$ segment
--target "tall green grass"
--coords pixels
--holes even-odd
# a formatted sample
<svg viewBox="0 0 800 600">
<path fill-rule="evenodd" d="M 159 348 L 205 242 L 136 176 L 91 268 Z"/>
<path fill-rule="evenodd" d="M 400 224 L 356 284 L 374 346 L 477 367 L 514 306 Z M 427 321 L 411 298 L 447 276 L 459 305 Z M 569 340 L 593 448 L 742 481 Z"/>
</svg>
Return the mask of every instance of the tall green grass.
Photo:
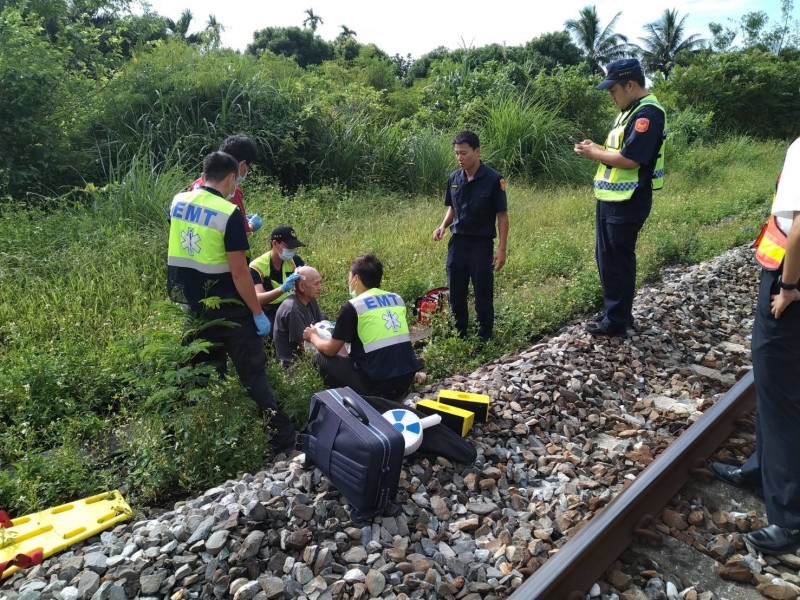
<svg viewBox="0 0 800 600">
<path fill-rule="evenodd" d="M 7 203 L 0 207 L 0 414 L 9 416 L 0 426 L 0 504 L 20 513 L 98 491 L 97 487 L 127 485 L 135 502 L 160 502 L 177 492 L 188 493 L 240 469 L 259 469 L 266 438 L 244 391 L 233 379 L 199 386 L 203 374 L 174 370 L 181 359 L 181 318 L 164 309 L 165 285 L 166 212 L 170 199 L 196 175 L 149 159 L 138 159 L 109 186 L 73 194 L 71 205 L 27 211 Z M 589 177 L 576 186 L 509 184 L 510 231 L 507 266 L 496 276 L 496 336 L 476 355 L 474 341 L 455 338 L 445 319 L 437 324 L 423 352 L 427 373 L 436 379 L 528 345 L 539 336 L 598 308 L 602 299 L 593 254 L 594 201 Z M 255 254 L 268 250 L 268 232 L 279 223 L 291 223 L 307 246 L 300 251 L 303 258 L 322 272 L 324 287 L 320 306 L 333 318 L 348 295 L 346 277 L 351 258 L 363 252 L 375 252 L 385 264 L 385 287 L 401 294 L 409 302 L 428 289 L 445 284 L 446 242 L 433 242 L 430 235 L 445 213 L 440 191 L 420 196 L 374 190 L 355 192 L 340 187 L 303 188 L 289 198 L 268 182 L 249 177 L 244 188 L 249 211 L 264 215 L 264 228 L 250 237 Z M 734 138 L 719 144 L 676 149 L 668 157 L 667 186 L 655 195 L 654 208 L 639 241 L 639 280 L 651 280 L 665 263 L 699 261 L 753 238 L 769 208 L 774 175 L 779 170 L 785 145 Z M 321 384 L 306 365 L 293 375 L 270 374 L 282 401 L 299 419 L 311 392 Z M 448 171 L 449 139 L 430 131 L 431 179 L 438 170 L 441 191 Z M 205 454 L 191 440 L 214 450 Z"/>
<path fill-rule="evenodd" d="M 586 163 L 573 152 L 570 137 L 573 127 L 569 122 L 557 116 L 557 112 L 552 110 L 533 97 L 510 94 L 501 94 L 491 98 L 480 111 L 482 117 L 480 130 L 484 143 L 485 160 L 493 164 L 506 176 L 521 176 L 530 181 L 544 180 L 551 181 L 579 181 L 587 173 Z"/>
</svg>

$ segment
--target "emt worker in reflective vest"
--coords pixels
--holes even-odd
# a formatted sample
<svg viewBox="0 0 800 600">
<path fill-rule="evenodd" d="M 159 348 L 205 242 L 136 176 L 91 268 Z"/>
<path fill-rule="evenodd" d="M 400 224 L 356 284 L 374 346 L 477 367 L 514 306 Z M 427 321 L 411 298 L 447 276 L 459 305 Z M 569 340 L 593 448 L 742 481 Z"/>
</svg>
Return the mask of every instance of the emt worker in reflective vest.
<svg viewBox="0 0 800 600">
<path fill-rule="evenodd" d="M 446 265 L 449 289 L 449 300 L 458 333 L 462 337 L 467 336 L 468 318 L 468 285 L 472 282 L 476 315 L 479 326 L 478 335 L 485 342 L 493 335 L 494 315 L 493 294 L 494 272 L 502 269 L 506 261 L 509 222 L 507 210 L 506 183 L 501 174 L 485 165 L 480 159 L 480 144 L 478 136 L 470 131 L 462 131 L 453 140 L 454 152 L 460 168 L 450 174 L 443 202 L 447 207 L 443 220 L 432 236 L 434 241 L 441 240 L 449 226 L 452 235 L 449 241 Z M 499 236 L 498 248 L 494 251 L 494 239 Z"/>
<path fill-rule="evenodd" d="M 240 185 L 250 172 L 252 163 L 256 160 L 258 151 L 254 140 L 247 136 L 239 134 L 230 136 L 221 143 L 219 151 L 227 153 L 234 157 L 238 164 L 237 187 L 230 201 L 240 209 L 240 213 L 245 225 L 245 230 L 248 235 L 258 230 L 262 225 L 262 219 L 258 214 L 246 214 L 243 195 Z M 191 191 L 200 187 L 205 183 L 202 175 L 190 185 L 189 190 Z"/>
<path fill-rule="evenodd" d="M 586 329 L 591 335 L 612 336 L 625 336 L 627 327 L 633 325 L 632 309 L 636 280 L 636 244 L 638 235 L 650 212 L 652 204 L 652 190 L 662 188 L 664 176 L 664 137 L 666 118 L 664 109 L 655 97 L 645 89 L 645 76 L 637 59 L 623 59 L 608 64 L 606 78 L 595 88 L 607 91 L 620 111 L 603 146 L 588 139 L 574 145 L 574 152 L 599 163 L 594 180 L 594 188 L 596 199 L 596 259 L 604 297 L 604 313 L 598 321 L 587 324 Z"/>
<path fill-rule="evenodd" d="M 271 425 L 275 430 L 271 445 L 276 454 L 294 448 L 295 430 L 290 419 L 278 406 L 266 376 L 266 355 L 261 337 L 269 333 L 271 326 L 258 301 L 244 254 L 249 247 L 239 207 L 227 200 L 234 194 L 239 171 L 237 161 L 228 154 L 217 151 L 205 157 L 203 168 L 204 184 L 197 189 L 175 195 L 170 208 L 170 232 L 168 254 L 168 290 L 171 299 L 188 307 L 191 312 L 209 319 L 224 319 L 235 326 L 216 325 L 204 329 L 200 335 L 214 344 L 208 354 L 199 354 L 194 362 L 207 361 L 214 362 L 222 375 L 225 371 L 226 355 L 230 356 L 240 380 L 262 413 L 272 411 Z M 221 304 L 216 309 L 202 302 L 211 297 L 238 302 Z"/>
<path fill-rule="evenodd" d="M 797 467 L 797 458 L 800 454 L 800 322 L 800 292 L 797 285 L 800 280 L 800 139 L 796 139 L 788 150 L 767 225 L 756 243 L 756 257 L 762 268 L 751 347 L 756 397 L 756 450 L 741 467 L 714 462 L 709 466 L 718 478 L 734 486 L 762 490 L 769 525 L 744 535 L 747 545 L 763 554 L 790 554 L 800 547 L 800 471 Z"/>
<path fill-rule="evenodd" d="M 300 276 L 294 272 L 296 268 L 305 265 L 304 261 L 296 254 L 296 249 L 305 245 L 298 239 L 294 229 L 288 225 L 280 225 L 271 232 L 271 249 L 252 261 L 249 266 L 259 302 L 265 307 L 265 312 L 270 323 L 274 326 L 277 309 L 286 298 Z"/>
<path fill-rule="evenodd" d="M 361 395 L 373 395 L 391 399 L 399 399 L 407 393 L 420 366 L 412 347 L 405 303 L 399 295 L 380 289 L 383 273 L 382 263 L 373 255 L 363 254 L 352 261 L 348 278 L 348 285 L 352 298 L 342 306 L 330 340 L 322 339 L 314 327 L 306 327 L 303 338 L 313 344 L 317 350 L 314 358 L 328 387 L 350 387 Z M 349 355 L 343 352 L 345 343 L 351 343 Z"/>
</svg>

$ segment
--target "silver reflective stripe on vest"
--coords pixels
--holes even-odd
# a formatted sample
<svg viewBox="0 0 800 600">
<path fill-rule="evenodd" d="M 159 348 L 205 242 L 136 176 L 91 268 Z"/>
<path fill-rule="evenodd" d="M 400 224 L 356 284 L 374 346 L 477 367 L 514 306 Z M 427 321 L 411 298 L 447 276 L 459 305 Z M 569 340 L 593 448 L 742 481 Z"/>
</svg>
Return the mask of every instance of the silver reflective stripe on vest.
<svg viewBox="0 0 800 600">
<path fill-rule="evenodd" d="M 387 294 L 373 295 L 362 295 L 349 301 L 356 310 L 359 315 L 371 310 L 382 308 L 400 306 L 404 307 L 405 304 L 402 298 L 396 294 L 392 293 L 385 293 Z M 387 296 L 394 298 L 394 302 L 391 304 L 381 304 L 377 298 L 381 298 Z M 366 300 L 368 298 L 375 299 L 376 305 L 371 307 L 367 305 Z"/>
<path fill-rule="evenodd" d="M 209 264 L 198 262 L 189 258 L 169 256 L 167 262 L 169 266 L 190 268 L 207 274 L 220 274 L 230 272 L 230 267 L 228 263 L 224 264 Z"/>
<path fill-rule="evenodd" d="M 221 232 L 225 232 L 229 215 L 195 203 L 175 199 L 172 204 L 170 211 L 171 218 L 181 221 L 195 224 L 210 228 Z"/>
<path fill-rule="evenodd" d="M 411 342 L 410 334 L 406 333 L 407 334 L 400 334 L 389 338 L 385 338 L 372 342 L 363 345 L 366 354 L 380 349 L 407 342 Z"/>
</svg>

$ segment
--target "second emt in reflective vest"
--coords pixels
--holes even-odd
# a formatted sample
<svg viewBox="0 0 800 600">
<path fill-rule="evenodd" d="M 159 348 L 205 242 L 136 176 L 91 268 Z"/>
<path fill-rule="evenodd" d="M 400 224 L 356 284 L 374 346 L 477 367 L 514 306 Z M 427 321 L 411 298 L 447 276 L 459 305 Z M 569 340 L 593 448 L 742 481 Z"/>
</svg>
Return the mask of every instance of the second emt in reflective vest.
<svg viewBox="0 0 800 600">
<path fill-rule="evenodd" d="M 611 98 L 620 111 L 603 146 L 588 140 L 575 144 L 574 152 L 599 163 L 594 180 L 594 189 L 596 200 L 596 259 L 604 297 L 604 313 L 599 320 L 586 324 L 586 330 L 593 335 L 607 336 L 626 335 L 626 328 L 633 324 L 632 310 L 636 280 L 636 244 L 639 233 L 650 212 L 652 204 L 652 190 L 663 188 L 664 170 L 664 133 L 666 125 L 665 111 L 654 95 L 646 91 L 643 71 L 637 59 L 624 59 L 608 64 L 606 78 L 595 88 L 608 91 Z"/>
<path fill-rule="evenodd" d="M 280 225 L 271 232 L 271 247 L 269 251 L 250 262 L 250 269 L 259 302 L 264 306 L 265 312 L 270 322 L 274 326 L 275 315 L 279 306 L 294 287 L 299 276 L 295 272 L 296 268 L 306 264 L 296 253 L 297 248 L 305 246 L 297 237 L 294 229 L 288 225 Z"/>
<path fill-rule="evenodd" d="M 303 338 L 316 346 L 315 360 L 328 387 L 349 386 L 359 394 L 380 396 L 396 400 L 407 393 L 421 366 L 412 347 L 405 303 L 399 295 L 380 289 L 383 273 L 382 263 L 373 255 L 365 254 L 353 259 L 348 277 L 348 285 L 352 298 L 343 305 L 338 316 L 331 339 L 323 340 L 312 326 L 305 329 Z M 343 351 L 346 342 L 351 344 L 349 354 Z"/>
</svg>

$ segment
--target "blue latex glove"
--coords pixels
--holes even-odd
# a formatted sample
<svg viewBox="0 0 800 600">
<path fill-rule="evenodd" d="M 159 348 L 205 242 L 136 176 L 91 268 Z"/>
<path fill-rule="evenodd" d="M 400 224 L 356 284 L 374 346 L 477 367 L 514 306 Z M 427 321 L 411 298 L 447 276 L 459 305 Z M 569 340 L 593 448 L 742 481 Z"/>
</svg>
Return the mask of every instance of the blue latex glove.
<svg viewBox="0 0 800 600">
<path fill-rule="evenodd" d="M 247 214 L 247 218 L 251 231 L 255 232 L 259 230 L 262 226 L 263 222 L 261 217 L 257 214 Z"/>
<path fill-rule="evenodd" d="M 258 335 L 263 337 L 270 334 L 271 329 L 271 325 L 269 320 L 265 314 L 262 311 L 260 314 L 253 317 L 257 330 Z"/>
<path fill-rule="evenodd" d="M 287 277 L 281 285 L 280 288 L 283 293 L 287 293 L 294 288 L 297 280 L 301 279 L 300 275 L 296 273 L 292 273 Z"/>
</svg>

